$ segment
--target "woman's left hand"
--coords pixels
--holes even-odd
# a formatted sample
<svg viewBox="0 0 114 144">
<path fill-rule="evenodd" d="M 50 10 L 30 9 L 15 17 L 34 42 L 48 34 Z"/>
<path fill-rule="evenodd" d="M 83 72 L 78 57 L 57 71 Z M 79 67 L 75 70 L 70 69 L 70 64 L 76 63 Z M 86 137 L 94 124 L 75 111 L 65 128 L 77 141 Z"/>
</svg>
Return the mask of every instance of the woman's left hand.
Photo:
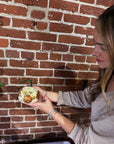
<svg viewBox="0 0 114 144">
<path fill-rule="evenodd" d="M 50 99 L 46 96 L 45 95 L 43 99 L 45 99 L 41 102 L 32 103 L 26 104 L 32 107 L 37 108 L 48 114 L 50 113 L 53 108 L 52 101 L 51 103 Z"/>
</svg>

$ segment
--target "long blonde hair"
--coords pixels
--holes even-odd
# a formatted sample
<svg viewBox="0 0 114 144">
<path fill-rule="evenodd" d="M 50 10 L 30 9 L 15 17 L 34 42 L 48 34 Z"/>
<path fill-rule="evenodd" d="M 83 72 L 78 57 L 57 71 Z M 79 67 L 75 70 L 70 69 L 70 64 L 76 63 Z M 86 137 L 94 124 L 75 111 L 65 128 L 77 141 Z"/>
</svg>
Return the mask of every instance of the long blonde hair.
<svg viewBox="0 0 114 144">
<path fill-rule="evenodd" d="M 107 86 L 109 81 L 114 74 L 114 5 L 113 5 L 107 9 L 97 18 L 96 23 L 96 29 L 102 38 L 105 48 L 106 46 L 106 51 L 109 57 L 110 61 L 110 65 L 109 67 L 105 69 L 101 69 L 99 74 L 99 78 L 95 87 L 92 93 L 92 90 L 91 93 L 91 98 L 92 96 L 93 95 L 95 96 L 91 99 L 95 100 L 96 96 L 97 98 L 98 93 L 103 92 L 104 98 L 107 104 L 108 108 L 109 108 L 110 103 L 112 99 L 110 100 L 107 99 L 106 95 L 105 91 L 106 93 Z M 95 90 L 96 89 L 98 90 Z M 95 92 L 96 91 L 98 92 Z"/>
</svg>

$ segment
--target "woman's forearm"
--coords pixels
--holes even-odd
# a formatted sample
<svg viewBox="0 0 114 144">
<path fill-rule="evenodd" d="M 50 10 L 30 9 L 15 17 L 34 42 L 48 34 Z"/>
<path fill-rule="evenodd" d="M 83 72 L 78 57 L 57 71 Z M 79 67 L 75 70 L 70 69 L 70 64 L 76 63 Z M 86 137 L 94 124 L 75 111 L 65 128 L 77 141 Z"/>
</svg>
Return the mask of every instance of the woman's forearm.
<svg viewBox="0 0 114 144">
<path fill-rule="evenodd" d="M 58 112 L 56 110 L 52 115 L 52 117 L 64 130 L 69 134 L 72 130 L 73 129 L 75 124 L 70 120 Z"/>
<path fill-rule="evenodd" d="M 47 91 L 46 95 L 47 95 L 50 100 L 54 102 L 57 102 L 58 97 L 58 93 L 57 92 L 53 92 Z"/>
</svg>

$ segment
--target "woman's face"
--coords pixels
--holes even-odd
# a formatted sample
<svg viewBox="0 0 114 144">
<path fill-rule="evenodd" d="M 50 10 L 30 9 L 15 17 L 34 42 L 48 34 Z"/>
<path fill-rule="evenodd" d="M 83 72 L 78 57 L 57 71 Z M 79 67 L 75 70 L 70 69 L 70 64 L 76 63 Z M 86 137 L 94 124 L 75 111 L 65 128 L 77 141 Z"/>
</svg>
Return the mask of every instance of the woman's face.
<svg viewBox="0 0 114 144">
<path fill-rule="evenodd" d="M 105 49 L 106 49 L 100 36 L 98 32 L 97 32 L 95 29 L 94 34 L 95 48 L 92 54 L 94 57 L 95 55 L 99 68 L 103 68 L 101 69 L 107 68 L 110 64 L 109 56 L 108 55 Z"/>
</svg>

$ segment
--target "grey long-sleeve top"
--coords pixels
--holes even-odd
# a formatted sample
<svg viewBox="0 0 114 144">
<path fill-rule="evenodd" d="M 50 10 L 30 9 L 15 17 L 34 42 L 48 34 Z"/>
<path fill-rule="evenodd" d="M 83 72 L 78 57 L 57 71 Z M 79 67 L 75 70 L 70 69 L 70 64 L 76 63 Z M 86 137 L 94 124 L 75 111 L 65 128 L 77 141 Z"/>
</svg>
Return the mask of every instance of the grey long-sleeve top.
<svg viewBox="0 0 114 144">
<path fill-rule="evenodd" d="M 114 99 L 111 101 L 110 106 L 110 116 L 107 112 L 107 105 L 105 101 L 102 93 L 98 95 L 98 96 L 95 100 L 95 101 L 90 104 L 88 101 L 89 95 L 89 91 L 87 87 L 84 91 L 68 92 L 59 92 L 58 100 L 57 104 L 60 105 L 66 105 L 75 107 L 80 108 L 87 108 L 91 107 L 91 124 L 88 126 L 81 126 L 77 124 L 76 123 L 70 134 L 67 135 L 72 138 L 76 144 L 114 144 Z M 114 98 L 114 91 L 113 91 L 106 93 L 106 95 L 109 101 L 113 96 Z"/>
</svg>

